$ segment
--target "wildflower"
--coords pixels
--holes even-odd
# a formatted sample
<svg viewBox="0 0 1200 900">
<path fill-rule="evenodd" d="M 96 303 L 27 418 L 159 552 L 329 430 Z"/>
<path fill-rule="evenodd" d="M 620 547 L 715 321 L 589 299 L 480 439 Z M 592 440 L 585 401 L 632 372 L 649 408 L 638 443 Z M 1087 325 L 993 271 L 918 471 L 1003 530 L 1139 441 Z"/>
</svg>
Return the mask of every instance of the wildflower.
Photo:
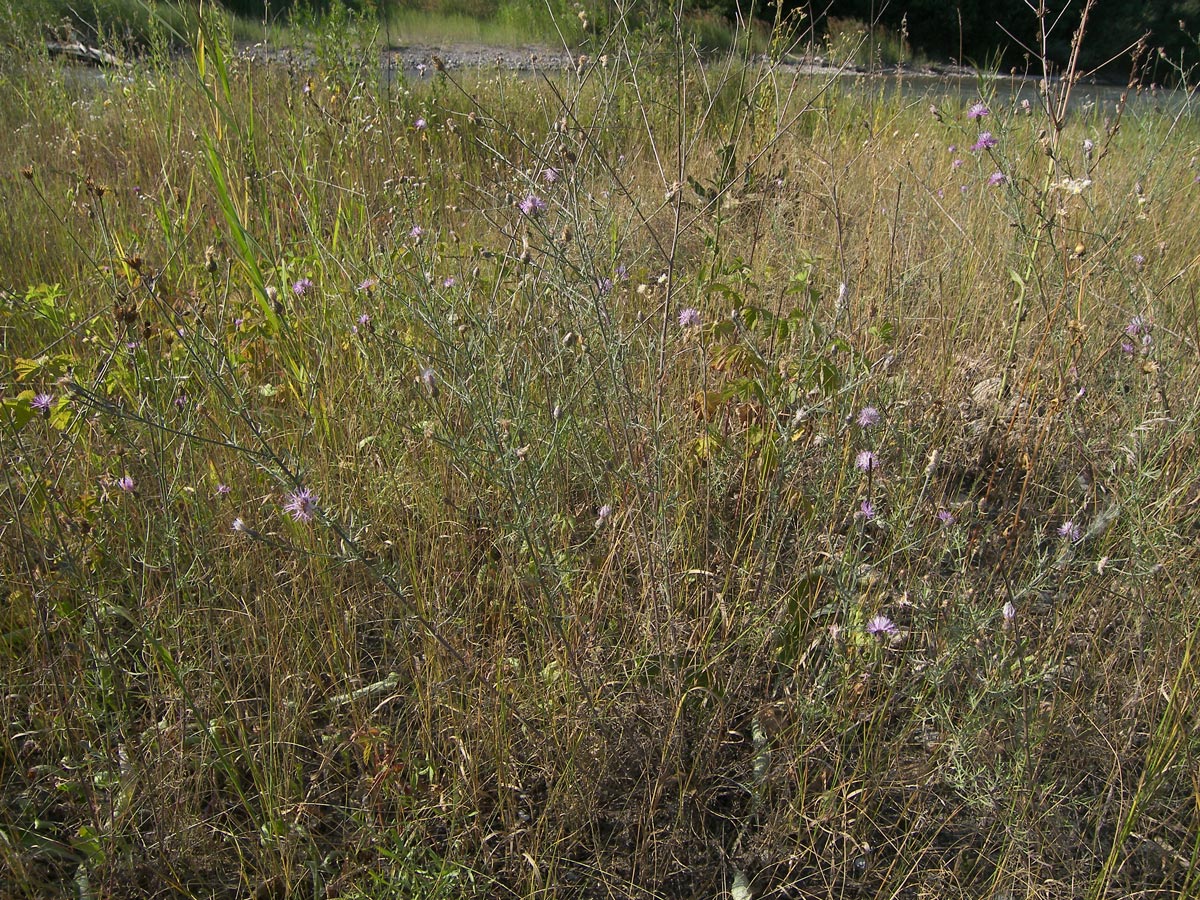
<svg viewBox="0 0 1200 900">
<path fill-rule="evenodd" d="M 536 217 L 546 210 L 547 205 L 541 198 L 534 194 L 530 194 L 520 201 L 519 207 L 522 213 L 527 216 L 532 218 Z"/>
<path fill-rule="evenodd" d="M 437 398 L 439 392 L 436 375 L 433 369 L 429 367 L 426 367 L 421 370 L 419 378 L 420 382 L 424 385 L 433 399 Z"/>
<path fill-rule="evenodd" d="M 1006 175 L 1002 172 L 998 171 L 989 176 L 987 184 L 990 186 L 995 186 L 1003 184 L 1008 180 Z"/>
<path fill-rule="evenodd" d="M 419 77 L 424 77 L 428 68 L 426 64 L 422 63 L 417 63 L 416 68 Z"/>
<path fill-rule="evenodd" d="M 595 523 L 595 527 L 598 528 L 606 521 L 611 518 L 613 511 L 611 504 L 604 504 L 599 509 L 597 513 L 597 518 Z"/>
<path fill-rule="evenodd" d="M 366 328 L 370 326 L 372 321 L 371 317 L 368 313 L 364 313 L 359 316 L 357 323 L 359 327 Z"/>
<path fill-rule="evenodd" d="M 873 406 L 865 406 L 859 413 L 857 417 L 857 422 L 860 427 L 867 428 L 874 426 L 880 421 L 880 414 L 877 408 Z"/>
<path fill-rule="evenodd" d="M 970 107 L 967 113 L 968 120 L 977 120 L 990 115 L 990 111 L 986 105 L 981 102 L 977 102 Z"/>
<path fill-rule="evenodd" d="M 175 398 L 174 403 L 177 409 L 182 410 L 186 405 L 188 401 L 188 398 L 186 394 L 181 394 Z"/>
<path fill-rule="evenodd" d="M 1028 98 L 1021 100 L 1021 106 L 1022 112 L 1028 115 L 1031 113 L 1031 104 Z"/>
<path fill-rule="evenodd" d="M 701 314 L 696 308 L 688 307 L 680 311 L 679 318 L 679 327 L 686 329 L 698 328 L 701 324 Z"/>
<path fill-rule="evenodd" d="M 1002 608 L 1002 616 L 1005 623 L 1006 624 L 1012 623 L 1016 615 L 1016 609 L 1014 604 L 1010 601 L 1006 601 Z"/>
<path fill-rule="evenodd" d="M 116 484 L 121 490 L 127 493 L 133 492 L 135 489 L 135 483 L 133 478 L 127 474 L 126 474 L 117 480 Z"/>
<path fill-rule="evenodd" d="M 622 281 L 628 280 L 628 272 L 627 267 L 623 264 L 619 264 L 616 269 L 615 272 L 617 280 Z"/>
<path fill-rule="evenodd" d="M 978 139 L 971 149 L 975 151 L 987 150 L 998 146 L 998 140 L 989 132 L 985 131 L 980 134 Z"/>
<path fill-rule="evenodd" d="M 1132 258 L 1135 268 L 1141 270 L 1144 266 L 1146 261 L 1145 256 L 1139 253 L 1135 253 Z"/>
<path fill-rule="evenodd" d="M 860 515 L 866 520 L 873 520 L 876 514 L 873 504 L 870 500 L 864 500 L 860 506 Z"/>
<path fill-rule="evenodd" d="M 1085 155 L 1090 157 L 1094 149 L 1094 144 L 1092 140 L 1088 139 L 1084 139 L 1082 146 Z"/>
<path fill-rule="evenodd" d="M 955 519 L 952 513 L 948 510 L 943 508 L 938 510 L 937 517 L 943 527 L 948 527 L 954 523 Z"/>
<path fill-rule="evenodd" d="M 359 283 L 356 290 L 361 293 L 368 293 L 372 292 L 379 282 L 375 277 L 369 276 Z"/>
<path fill-rule="evenodd" d="M 856 455 L 855 462 L 856 468 L 869 473 L 879 468 L 880 463 L 876 454 L 869 450 L 863 450 Z"/>
<path fill-rule="evenodd" d="M 247 529 L 246 525 L 241 517 L 235 517 L 231 523 L 231 527 L 234 532 L 240 533 L 244 533 Z"/>
<path fill-rule="evenodd" d="M 547 184 L 552 184 L 558 181 L 560 176 L 559 170 L 553 167 L 548 167 L 541 172 L 542 180 Z"/>
<path fill-rule="evenodd" d="M 312 291 L 315 286 L 313 281 L 307 278 L 303 278 L 296 281 L 292 287 L 293 292 L 296 297 L 303 297 Z M 270 289 L 268 289 L 268 297 L 270 297 Z"/>
<path fill-rule="evenodd" d="M 878 614 L 867 622 L 866 629 L 867 633 L 873 637 L 882 638 L 889 637 L 898 633 L 898 629 L 894 622 L 888 617 L 882 614 Z"/>
<path fill-rule="evenodd" d="M 952 162 L 952 168 L 956 169 L 960 168 L 963 164 L 963 160 L 959 158 L 955 158 Z"/>
<path fill-rule="evenodd" d="M 303 488 L 293 492 L 288 496 L 288 501 L 284 507 L 284 512 L 296 521 L 304 523 L 311 521 L 316 511 L 317 496 L 307 488 Z"/>
<path fill-rule="evenodd" d="M 231 492 L 230 486 L 224 483 L 220 483 L 217 487 L 217 494 L 223 497 L 228 496 Z"/>
<path fill-rule="evenodd" d="M 424 229 L 419 225 L 414 225 L 410 230 L 409 237 L 415 241 L 419 242 L 425 233 Z"/>
<path fill-rule="evenodd" d="M 456 278 L 453 276 L 446 276 L 443 281 L 443 288 L 449 289 L 453 287 L 456 283 Z"/>
<path fill-rule="evenodd" d="M 611 292 L 613 288 L 613 282 L 611 278 L 603 277 L 598 280 L 598 286 L 600 294 L 607 294 Z"/>
<path fill-rule="evenodd" d="M 40 412 L 45 416 L 49 415 L 53 401 L 52 395 L 48 393 L 38 393 L 32 400 L 30 404 L 32 409 Z"/>
<path fill-rule="evenodd" d="M 1122 352 L 1128 355 L 1133 355 L 1135 351 L 1133 343 L 1127 340 L 1123 340 L 1120 345 Z"/>
<path fill-rule="evenodd" d="M 424 130 L 427 126 L 426 118 L 420 117 L 415 120 L 414 124 L 414 128 L 418 130 Z"/>
<path fill-rule="evenodd" d="M 1080 528 L 1072 519 L 1068 519 L 1061 524 L 1057 530 L 1059 536 L 1073 543 L 1078 541 L 1082 536 L 1082 532 Z"/>
<path fill-rule="evenodd" d="M 1148 335 L 1152 328 L 1142 315 L 1134 315 L 1125 328 L 1125 334 L 1131 337 L 1135 337 Z"/>
</svg>

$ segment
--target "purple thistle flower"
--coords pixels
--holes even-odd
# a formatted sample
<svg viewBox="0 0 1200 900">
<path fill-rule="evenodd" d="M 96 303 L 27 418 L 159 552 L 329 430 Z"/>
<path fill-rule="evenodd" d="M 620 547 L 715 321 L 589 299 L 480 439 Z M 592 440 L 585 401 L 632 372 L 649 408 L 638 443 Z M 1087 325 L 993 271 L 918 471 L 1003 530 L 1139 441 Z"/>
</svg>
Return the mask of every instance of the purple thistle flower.
<svg viewBox="0 0 1200 900">
<path fill-rule="evenodd" d="M 1134 315 L 1125 328 L 1125 334 L 1131 337 L 1136 337 L 1149 334 L 1151 327 L 1142 315 Z"/>
<path fill-rule="evenodd" d="M 427 126 L 426 118 L 420 117 L 415 120 L 414 124 L 414 128 L 418 130 L 424 130 Z"/>
<path fill-rule="evenodd" d="M 1073 520 L 1068 519 L 1058 527 L 1057 532 L 1059 536 L 1073 543 L 1078 541 L 1082 536 L 1082 532 L 1079 526 Z"/>
<path fill-rule="evenodd" d="M 420 241 L 425 232 L 423 228 L 419 225 L 415 225 L 410 229 L 409 236 L 415 241 Z"/>
<path fill-rule="evenodd" d="M 553 167 L 548 167 L 541 172 L 543 181 L 547 184 L 552 184 L 558 181 L 560 176 L 559 170 Z"/>
<path fill-rule="evenodd" d="M 370 325 L 372 320 L 370 315 L 368 313 L 364 313 L 359 316 L 357 323 L 360 328 L 366 328 Z"/>
<path fill-rule="evenodd" d="M 686 329 L 690 329 L 699 327 L 702 321 L 700 312 L 696 308 L 688 307 L 680 311 L 679 318 L 679 327 Z"/>
<path fill-rule="evenodd" d="M 32 409 L 39 411 L 44 415 L 49 415 L 53 401 L 52 395 L 48 393 L 38 393 L 32 400 L 30 404 Z"/>
<path fill-rule="evenodd" d="M 1012 623 L 1016 616 L 1016 609 L 1014 604 L 1010 601 L 1006 601 L 1001 610 L 1003 619 L 1006 624 Z"/>
<path fill-rule="evenodd" d="M 960 168 L 963 164 L 963 159 L 955 158 L 952 162 L 952 168 L 956 169 Z"/>
<path fill-rule="evenodd" d="M 873 520 L 876 514 L 874 506 L 870 500 L 864 500 L 860 506 L 860 515 L 866 520 Z"/>
<path fill-rule="evenodd" d="M 873 406 L 865 406 L 859 413 L 857 417 L 857 422 L 860 427 L 865 428 L 869 428 L 879 423 L 880 419 L 880 414 L 877 408 Z"/>
<path fill-rule="evenodd" d="M 1132 256 L 1132 260 L 1136 268 L 1140 270 L 1144 267 L 1146 260 L 1143 254 L 1137 253 Z"/>
<path fill-rule="evenodd" d="M 519 204 L 520 211 L 525 215 L 532 218 L 536 217 L 546 210 L 547 206 L 545 202 L 541 198 L 536 195 L 531 193 L 521 200 Z"/>
<path fill-rule="evenodd" d="M 292 492 L 288 497 L 288 501 L 284 507 L 284 512 L 296 521 L 304 523 L 311 521 L 315 513 L 318 497 L 307 488 Z"/>
<path fill-rule="evenodd" d="M 1083 152 L 1084 150 L 1085 155 L 1090 156 L 1094 149 L 1094 142 L 1090 139 L 1085 139 L 1082 144 Z"/>
<path fill-rule="evenodd" d="M 873 452 L 869 450 L 863 450 L 856 455 L 855 462 L 856 468 L 869 473 L 879 468 L 880 464 L 877 455 Z"/>
<path fill-rule="evenodd" d="M 369 276 L 359 283 L 357 287 L 358 292 L 369 293 L 374 290 L 378 283 L 378 281 L 374 276 Z"/>
<path fill-rule="evenodd" d="M 977 102 L 970 107 L 967 113 L 968 120 L 977 120 L 990 115 L 990 111 L 986 105 L 981 102 Z"/>
<path fill-rule="evenodd" d="M 1121 340 L 1120 348 L 1124 354 L 1133 355 L 1135 351 L 1134 345 L 1129 340 Z"/>
<path fill-rule="evenodd" d="M 223 497 L 227 496 L 231 493 L 231 489 L 228 484 L 223 483 L 219 483 L 216 489 L 218 495 Z"/>
<path fill-rule="evenodd" d="M 898 629 L 894 622 L 888 617 L 882 614 L 878 614 L 869 620 L 866 626 L 867 633 L 873 637 L 882 638 L 888 638 L 898 633 Z"/>
<path fill-rule="evenodd" d="M 303 297 L 312 291 L 315 286 L 313 280 L 306 278 L 301 278 L 294 283 L 292 287 L 293 292 L 296 297 Z"/>
<path fill-rule="evenodd" d="M 991 133 L 985 131 L 980 134 L 978 139 L 971 149 L 975 151 L 987 150 L 998 146 L 998 141 Z"/>
<path fill-rule="evenodd" d="M 611 278 L 603 277 L 598 280 L 598 288 L 601 294 L 607 294 L 611 292 L 613 288 L 613 282 Z"/>
<path fill-rule="evenodd" d="M 948 527 L 954 523 L 955 519 L 952 513 L 946 509 L 939 509 L 937 513 L 937 517 L 943 527 Z"/>
<path fill-rule="evenodd" d="M 443 283 L 443 287 L 447 289 L 454 287 L 456 283 L 456 278 L 452 275 L 444 278 Z"/>
<path fill-rule="evenodd" d="M 133 478 L 127 474 L 126 474 L 117 480 L 116 484 L 121 490 L 127 493 L 133 492 L 135 489 L 135 483 Z"/>
<path fill-rule="evenodd" d="M 998 171 L 988 177 L 987 182 L 989 186 L 995 186 L 1003 184 L 1008 180 L 1007 176 L 1002 172 Z"/>
</svg>

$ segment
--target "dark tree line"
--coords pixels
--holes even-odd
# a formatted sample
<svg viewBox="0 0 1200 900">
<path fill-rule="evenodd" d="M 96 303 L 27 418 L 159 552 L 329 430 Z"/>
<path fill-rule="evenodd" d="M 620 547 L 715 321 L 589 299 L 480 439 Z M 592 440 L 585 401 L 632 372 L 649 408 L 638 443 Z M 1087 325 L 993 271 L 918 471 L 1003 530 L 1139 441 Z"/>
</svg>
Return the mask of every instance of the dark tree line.
<svg viewBox="0 0 1200 900">
<path fill-rule="evenodd" d="M 814 18 L 843 17 L 875 22 L 897 31 L 904 28 L 913 49 L 936 61 L 952 61 L 982 65 L 997 62 L 1003 69 L 1032 67 L 1041 70 L 1038 58 L 1043 51 L 1058 67 L 1066 63 L 1084 6 L 1083 0 L 1046 0 L 1045 17 L 1040 17 L 1022 0 L 829 0 L 785 0 L 794 8 L 798 6 Z M 1200 62 L 1196 38 L 1200 28 L 1200 0 L 1096 0 L 1080 50 L 1080 63 L 1085 71 L 1102 68 L 1104 78 L 1125 79 L 1131 72 L 1131 48 L 1145 35 L 1144 76 L 1151 81 L 1173 80 L 1173 67 L 1161 58 L 1160 52 L 1185 70 Z M 1047 35 L 1043 43 L 1043 25 Z"/>
</svg>

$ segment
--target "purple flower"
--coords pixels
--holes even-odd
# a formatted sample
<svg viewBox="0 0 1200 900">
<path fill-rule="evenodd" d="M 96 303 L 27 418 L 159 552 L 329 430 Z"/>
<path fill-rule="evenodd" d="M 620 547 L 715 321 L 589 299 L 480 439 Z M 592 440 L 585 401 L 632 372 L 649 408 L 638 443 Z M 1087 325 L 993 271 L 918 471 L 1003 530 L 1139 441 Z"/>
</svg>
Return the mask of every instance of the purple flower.
<svg viewBox="0 0 1200 900">
<path fill-rule="evenodd" d="M 367 313 L 363 313 L 358 317 L 357 323 L 360 328 L 365 328 L 371 325 L 371 316 Z"/>
<path fill-rule="evenodd" d="M 1125 334 L 1131 337 L 1136 337 L 1149 334 L 1151 327 L 1142 315 L 1134 315 L 1125 328 Z"/>
<path fill-rule="evenodd" d="M 952 162 L 952 168 L 956 169 L 960 168 L 963 164 L 963 159 L 955 158 Z"/>
<path fill-rule="evenodd" d="M 443 287 L 447 289 L 454 287 L 456 283 L 456 278 L 453 276 L 446 276 L 443 281 Z"/>
<path fill-rule="evenodd" d="M 990 115 L 990 111 L 986 105 L 981 102 L 977 102 L 968 109 L 967 116 L 968 120 L 977 120 Z"/>
<path fill-rule="evenodd" d="M 698 328 L 701 324 L 701 313 L 695 308 L 689 307 L 681 310 L 678 321 L 681 328 L 687 329 Z"/>
<path fill-rule="evenodd" d="M 419 379 L 429 393 L 432 398 L 437 399 L 439 392 L 437 381 L 437 377 L 435 371 L 429 367 L 424 367 L 420 373 Z"/>
<path fill-rule="evenodd" d="M 882 638 L 890 637 L 898 633 L 898 629 L 894 622 L 888 617 L 882 614 L 878 614 L 869 620 L 866 626 L 867 633 L 873 637 Z"/>
<path fill-rule="evenodd" d="M 135 483 L 133 478 L 127 474 L 126 474 L 117 480 L 116 484 L 121 490 L 127 493 L 133 492 L 135 489 Z"/>
<path fill-rule="evenodd" d="M 530 194 L 520 201 L 519 207 L 522 213 L 531 218 L 536 217 L 546 210 L 547 205 L 541 198 L 534 194 Z"/>
<path fill-rule="evenodd" d="M 869 428 L 879 423 L 880 419 L 880 414 L 877 408 L 873 406 L 865 406 L 859 413 L 857 417 L 857 423 L 863 428 Z"/>
<path fill-rule="evenodd" d="M 993 148 L 998 145 L 998 140 L 989 132 L 984 131 L 980 134 L 978 139 L 971 149 L 974 151 L 979 151 Z"/>
<path fill-rule="evenodd" d="M 1132 260 L 1136 268 L 1140 270 L 1144 267 L 1146 261 L 1144 255 L 1137 253 L 1132 256 Z"/>
<path fill-rule="evenodd" d="M 217 487 L 217 494 L 223 497 L 227 496 L 231 493 L 231 489 L 228 485 L 224 483 L 220 483 Z"/>
<path fill-rule="evenodd" d="M 369 276 L 359 283 L 357 287 L 358 292 L 369 293 L 374 290 L 378 283 L 378 281 L 374 276 Z"/>
<path fill-rule="evenodd" d="M 1133 355 L 1135 351 L 1134 345 L 1129 340 L 1122 340 L 1120 347 L 1123 353 L 1129 355 Z"/>
<path fill-rule="evenodd" d="M 943 527 L 948 527 L 954 523 L 955 519 L 952 513 L 948 510 L 943 508 L 938 510 L 937 517 Z"/>
<path fill-rule="evenodd" d="M 311 521 L 316 511 L 317 496 L 307 488 L 303 488 L 293 492 L 288 496 L 288 501 L 284 507 L 284 512 L 296 521 L 304 523 Z"/>
<path fill-rule="evenodd" d="M 1082 145 L 1085 155 L 1090 156 L 1094 149 L 1094 145 L 1093 141 L 1089 139 L 1085 139 Z"/>
<path fill-rule="evenodd" d="M 1058 527 L 1057 532 L 1059 536 L 1073 543 L 1081 539 L 1082 533 L 1080 528 L 1073 520 L 1068 519 Z"/>
<path fill-rule="evenodd" d="M 541 172 L 543 181 L 547 184 L 552 184 L 558 181 L 560 176 L 559 170 L 553 167 L 548 167 Z"/>
<path fill-rule="evenodd" d="M 613 288 L 613 282 L 611 278 L 603 277 L 598 280 L 598 289 L 601 294 L 607 294 L 611 292 Z"/>
<path fill-rule="evenodd" d="M 995 186 L 1003 184 L 1008 180 L 1006 175 L 1002 172 L 998 171 L 988 177 L 987 182 L 989 186 Z"/>
<path fill-rule="evenodd" d="M 53 401 L 52 395 L 48 393 L 38 393 L 32 400 L 30 405 L 32 409 L 40 411 L 44 415 L 49 415 Z"/>
<path fill-rule="evenodd" d="M 427 126 L 426 118 L 420 117 L 415 120 L 414 124 L 414 128 L 418 130 L 424 130 Z"/>
<path fill-rule="evenodd" d="M 174 399 L 174 404 L 177 408 L 182 410 L 186 405 L 188 401 L 188 398 L 186 394 L 180 394 Z"/>
<path fill-rule="evenodd" d="M 1013 622 L 1016 615 L 1016 609 L 1014 604 L 1010 601 L 1006 601 L 1002 608 L 1002 617 L 1006 624 Z"/>
<path fill-rule="evenodd" d="M 860 515 L 867 520 L 873 520 L 876 514 L 874 506 L 870 500 L 864 500 L 860 506 Z"/>
<path fill-rule="evenodd" d="M 880 464 L 877 455 L 873 452 L 869 450 L 863 450 L 856 455 L 855 462 L 856 468 L 869 473 L 879 468 Z"/>
<path fill-rule="evenodd" d="M 409 236 L 415 241 L 420 241 L 425 232 L 423 228 L 419 225 L 415 225 L 410 229 Z"/>
<path fill-rule="evenodd" d="M 416 65 L 416 69 L 419 76 L 423 77 L 428 69 L 427 65 L 423 63 L 419 63 Z"/>
<path fill-rule="evenodd" d="M 293 284 L 292 289 L 295 296 L 299 297 L 303 297 L 312 291 L 315 286 L 313 281 L 307 278 L 303 278 L 298 280 Z"/>
</svg>

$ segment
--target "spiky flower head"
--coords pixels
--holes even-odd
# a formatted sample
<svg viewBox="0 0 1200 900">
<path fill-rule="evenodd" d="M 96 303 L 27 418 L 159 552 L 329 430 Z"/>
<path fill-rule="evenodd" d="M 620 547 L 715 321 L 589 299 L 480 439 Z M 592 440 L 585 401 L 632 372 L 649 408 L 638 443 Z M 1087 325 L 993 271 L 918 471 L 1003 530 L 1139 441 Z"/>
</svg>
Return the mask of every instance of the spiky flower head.
<svg viewBox="0 0 1200 900">
<path fill-rule="evenodd" d="M 702 321 L 700 313 L 698 309 L 691 307 L 682 309 L 679 315 L 679 327 L 686 329 L 690 329 L 699 327 Z"/>
<path fill-rule="evenodd" d="M 876 454 L 869 450 L 863 450 L 856 455 L 855 462 L 855 466 L 862 471 L 870 473 L 879 468 L 880 464 L 879 460 Z"/>
<path fill-rule="evenodd" d="M 981 102 L 977 102 L 970 107 L 967 113 L 968 120 L 978 120 L 991 114 L 990 111 L 986 105 Z"/>
<path fill-rule="evenodd" d="M 302 488 L 289 494 L 287 502 L 284 507 L 284 512 L 297 522 L 307 523 L 313 519 L 315 513 L 318 498 L 309 488 Z"/>
</svg>

